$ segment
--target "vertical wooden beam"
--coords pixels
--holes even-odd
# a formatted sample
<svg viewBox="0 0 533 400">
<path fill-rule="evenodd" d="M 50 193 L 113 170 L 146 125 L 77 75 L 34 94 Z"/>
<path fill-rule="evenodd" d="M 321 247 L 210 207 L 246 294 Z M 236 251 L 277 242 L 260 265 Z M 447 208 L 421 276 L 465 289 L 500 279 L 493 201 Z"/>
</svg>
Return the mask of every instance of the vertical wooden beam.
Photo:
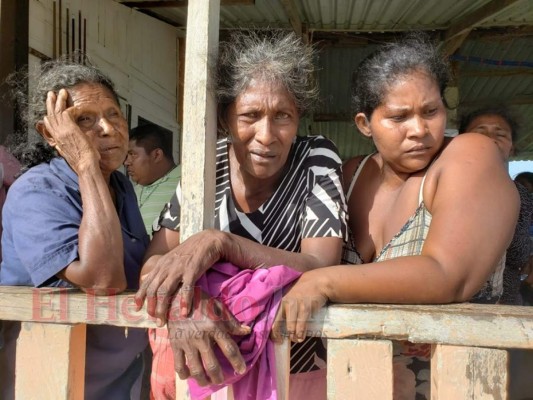
<svg viewBox="0 0 533 400">
<path fill-rule="evenodd" d="M 181 225 L 180 234 L 181 240 L 185 240 L 194 233 L 213 226 L 214 214 L 215 186 L 215 162 L 217 127 L 217 118 L 215 97 L 212 91 L 212 77 L 209 63 L 217 54 L 220 11 L 220 0 L 198 0 L 190 3 L 188 10 L 185 63 L 183 136 L 182 161 L 182 190 Z"/>
<path fill-rule="evenodd" d="M 178 58 L 177 62 L 178 70 L 177 93 L 177 120 L 179 127 L 178 137 L 174 143 L 178 143 L 178 151 L 174 153 L 174 158 L 177 163 L 181 164 L 181 150 L 183 147 L 183 113 L 184 91 L 184 81 L 185 51 L 186 45 L 185 41 L 185 37 L 180 37 L 177 39 L 178 53 Z"/>
<path fill-rule="evenodd" d="M 44 323 L 35 323 L 23 322 L 17 343 L 16 375 L 15 386 L 15 397 L 19 400 L 33 399 L 52 400 L 62 399 L 69 400 L 78 400 L 84 398 L 85 349 L 86 337 L 86 325 L 68 325 Z"/>
<path fill-rule="evenodd" d="M 504 400 L 508 398 L 507 388 L 508 384 L 508 354 L 506 350 L 443 345 L 434 345 L 431 362 L 431 398 L 435 400 L 456 399 L 497 400 Z"/>
<path fill-rule="evenodd" d="M 393 400 L 393 350 L 391 341 L 379 340 L 333 339 L 328 339 L 328 361 L 327 384 L 327 396 L 328 400 L 352 398 L 389 400 Z"/>
<path fill-rule="evenodd" d="M 455 84 L 451 84 L 453 85 L 447 87 L 444 93 L 444 97 L 449 108 L 447 110 L 447 122 L 446 127 L 449 129 L 458 128 L 458 121 L 459 115 L 458 117 L 459 94 L 459 87 Z"/>
<path fill-rule="evenodd" d="M 220 11 L 220 0 L 196 0 L 188 6 L 185 64 L 182 143 L 182 197 L 180 239 L 184 240 L 199 231 L 213 226 L 214 220 L 215 185 L 215 164 L 217 125 L 217 117 L 215 96 L 212 92 L 213 83 L 210 62 L 217 57 Z M 185 399 L 189 397 L 187 385 L 176 376 L 176 399 Z"/>
<path fill-rule="evenodd" d="M 283 342 L 279 344 L 275 344 L 276 379 L 277 399 L 280 400 L 289 400 L 289 387 L 290 365 L 290 353 L 291 343 L 288 337 L 284 337 Z"/>
<path fill-rule="evenodd" d="M 302 37 L 303 28 L 302 27 L 302 23 L 299 17 L 298 12 L 296 5 L 293 0 L 281 0 L 281 4 L 284 9 L 287 16 L 292 27 L 294 31 L 298 36 Z"/>
</svg>

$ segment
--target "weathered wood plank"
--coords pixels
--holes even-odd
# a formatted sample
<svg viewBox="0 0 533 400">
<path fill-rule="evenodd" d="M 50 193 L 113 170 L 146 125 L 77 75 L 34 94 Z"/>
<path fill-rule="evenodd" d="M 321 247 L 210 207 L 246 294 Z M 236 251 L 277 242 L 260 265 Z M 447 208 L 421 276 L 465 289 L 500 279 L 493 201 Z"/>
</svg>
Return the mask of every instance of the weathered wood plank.
<svg viewBox="0 0 533 400">
<path fill-rule="evenodd" d="M 215 180 L 215 160 L 217 129 L 216 101 L 212 90 L 213 84 L 209 62 L 216 56 L 218 45 L 219 17 L 220 13 L 220 0 L 198 0 L 189 5 L 187 23 L 190 28 L 187 33 L 185 63 L 183 139 L 181 225 L 180 233 L 182 241 L 200 230 L 212 227 L 214 222 Z"/>
<path fill-rule="evenodd" d="M 460 399 L 493 400 L 502 400 L 507 399 L 508 374 L 507 370 L 508 360 L 508 352 L 504 350 L 455 346 L 434 345 L 431 363 L 431 398 L 435 400 Z"/>
<path fill-rule="evenodd" d="M 67 400 L 81 400 L 84 396 L 85 343 L 86 337 L 86 325 L 67 325 L 24 322 L 22 326 L 17 342 L 15 395 L 18 400 L 31 400 L 35 399 L 50 400 L 62 399 Z"/>
<path fill-rule="evenodd" d="M 308 325 L 308 334 L 314 336 L 323 336 L 329 338 L 344 338 L 357 335 L 361 337 L 404 340 L 420 343 L 434 343 L 499 348 L 533 348 L 533 307 L 470 304 L 466 303 L 446 305 L 386 305 L 372 304 L 332 305 L 320 311 Z M 79 291 L 53 288 L 36 289 L 25 287 L 0 287 L 0 319 L 60 323 L 79 323 L 102 324 L 133 327 L 155 327 L 154 321 L 148 317 L 144 309 L 138 312 L 134 311 L 132 292 L 115 296 L 95 298 Z"/>
<path fill-rule="evenodd" d="M 186 39 L 185 63 L 184 100 L 183 108 L 184 112 L 182 144 L 182 191 L 180 239 L 184 240 L 196 233 L 213 226 L 214 220 L 215 184 L 215 160 L 217 129 L 217 120 L 216 103 L 213 91 L 213 78 L 210 63 L 216 56 L 218 44 L 220 9 L 220 0 L 197 0 L 188 5 L 187 23 L 188 29 Z M 181 381 L 176 373 L 176 397 L 185 399 L 189 397 L 186 381 Z"/>
<path fill-rule="evenodd" d="M 471 304 L 466 303 L 447 305 L 389 305 L 369 304 L 337 305 L 321 310 L 308 325 L 308 334 L 315 336 L 321 335 L 330 338 L 344 338 L 356 335 L 363 337 L 399 340 L 407 340 L 417 343 L 432 343 L 499 348 L 533 348 L 533 309 L 529 307 Z"/>
<path fill-rule="evenodd" d="M 129 327 L 156 327 L 154 320 L 147 315 L 145 308 L 136 313 L 132 293 L 123 294 L 114 296 L 93 296 L 75 289 L 43 288 L 39 289 L 26 287 L 0 287 L 0 319 L 5 320 L 51 323 L 67 323 L 71 324 L 84 323 L 98 325 L 111 325 Z"/>
<path fill-rule="evenodd" d="M 328 339 L 328 361 L 327 384 L 327 400 L 346 399 L 348 394 L 357 393 L 357 398 L 366 399 L 393 400 L 393 350 L 391 341 L 346 339 Z"/>
<path fill-rule="evenodd" d="M 281 343 L 275 345 L 276 378 L 277 400 L 289 400 L 289 386 L 290 364 L 290 354 L 291 342 L 286 336 Z"/>
</svg>

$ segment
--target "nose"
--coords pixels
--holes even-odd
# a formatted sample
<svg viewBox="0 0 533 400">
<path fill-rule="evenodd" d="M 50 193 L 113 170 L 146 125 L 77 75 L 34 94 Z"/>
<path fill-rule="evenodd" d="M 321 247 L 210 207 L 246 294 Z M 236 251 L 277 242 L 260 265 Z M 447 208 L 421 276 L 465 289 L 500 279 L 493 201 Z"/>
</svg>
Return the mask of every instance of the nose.
<svg viewBox="0 0 533 400">
<path fill-rule="evenodd" d="M 128 154 L 125 159 L 123 164 L 124 164 L 125 167 L 129 167 L 127 166 L 131 165 L 131 158 L 129 154 Z"/>
<path fill-rule="evenodd" d="M 497 130 L 491 127 L 490 127 L 486 129 L 484 134 L 495 141 L 496 141 L 498 136 L 497 134 Z"/>
<path fill-rule="evenodd" d="M 100 135 L 103 136 L 109 136 L 114 134 L 115 132 L 115 128 L 111 122 L 104 117 L 103 117 L 99 119 L 98 125 L 100 129 Z"/>
<path fill-rule="evenodd" d="M 256 123 L 256 127 L 255 140 L 265 146 L 269 145 L 275 140 L 275 136 L 273 133 L 273 125 L 271 119 L 266 116 L 260 120 Z"/>
<path fill-rule="evenodd" d="M 423 137 L 426 133 L 428 130 L 427 124 L 426 120 L 422 117 L 418 115 L 414 115 L 410 124 L 408 131 L 408 137 Z"/>
</svg>

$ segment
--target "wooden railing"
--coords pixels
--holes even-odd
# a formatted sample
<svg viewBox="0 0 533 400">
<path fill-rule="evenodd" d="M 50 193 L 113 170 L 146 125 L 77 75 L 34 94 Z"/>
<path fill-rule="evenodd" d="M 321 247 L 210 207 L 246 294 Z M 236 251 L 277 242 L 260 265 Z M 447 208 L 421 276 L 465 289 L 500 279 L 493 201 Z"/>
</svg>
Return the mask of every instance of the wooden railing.
<svg viewBox="0 0 533 400">
<path fill-rule="evenodd" d="M 402 340 L 432 344 L 431 373 L 431 385 L 432 399 L 506 399 L 508 390 L 507 349 L 533 349 L 533 307 L 462 304 L 432 306 L 422 305 L 360 305 L 334 305 L 323 309 L 309 325 L 309 332 L 316 336 L 326 337 L 328 342 L 328 399 L 344 399 L 348 398 L 392 400 L 393 382 L 392 355 L 392 340 Z M 17 400 L 34 399 L 83 399 L 85 334 L 85 324 L 121 326 L 125 329 L 156 326 L 143 310 L 135 312 L 132 293 L 108 297 L 94 297 L 74 290 L 13 287 L 0 287 L 0 319 L 22 321 L 22 327 L 17 344 L 16 389 Z M 288 344 L 278 346 L 280 398 L 286 398 L 288 377 Z M 183 392 L 178 398 L 187 398 Z"/>
</svg>

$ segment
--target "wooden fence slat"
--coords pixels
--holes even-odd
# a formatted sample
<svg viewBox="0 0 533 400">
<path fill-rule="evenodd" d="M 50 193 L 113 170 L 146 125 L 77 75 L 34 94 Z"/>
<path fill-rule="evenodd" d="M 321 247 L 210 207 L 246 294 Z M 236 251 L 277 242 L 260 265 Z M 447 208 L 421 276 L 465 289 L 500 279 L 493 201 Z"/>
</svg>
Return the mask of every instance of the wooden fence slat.
<svg viewBox="0 0 533 400">
<path fill-rule="evenodd" d="M 290 365 L 290 353 L 291 343 L 288 337 L 284 337 L 283 342 L 275 345 L 276 378 L 277 396 L 277 400 L 289 400 L 289 387 Z"/>
<path fill-rule="evenodd" d="M 507 370 L 508 362 L 508 352 L 505 350 L 443 345 L 434 345 L 432 350 L 431 369 L 431 400 L 461 399 L 490 400 L 507 400 L 508 374 Z"/>
<path fill-rule="evenodd" d="M 17 400 L 32 400 L 36 399 L 45 400 L 82 400 L 84 395 L 85 350 L 86 336 L 86 325 L 69 325 L 42 323 L 35 323 L 23 322 L 17 342 L 15 394 Z"/>
<path fill-rule="evenodd" d="M 369 399 L 392 400 L 393 396 L 393 366 L 392 362 L 393 354 L 392 342 L 384 340 L 328 339 L 328 361 L 327 384 L 327 396 L 328 400 L 344 399 L 348 398 L 357 399 Z"/>
</svg>

